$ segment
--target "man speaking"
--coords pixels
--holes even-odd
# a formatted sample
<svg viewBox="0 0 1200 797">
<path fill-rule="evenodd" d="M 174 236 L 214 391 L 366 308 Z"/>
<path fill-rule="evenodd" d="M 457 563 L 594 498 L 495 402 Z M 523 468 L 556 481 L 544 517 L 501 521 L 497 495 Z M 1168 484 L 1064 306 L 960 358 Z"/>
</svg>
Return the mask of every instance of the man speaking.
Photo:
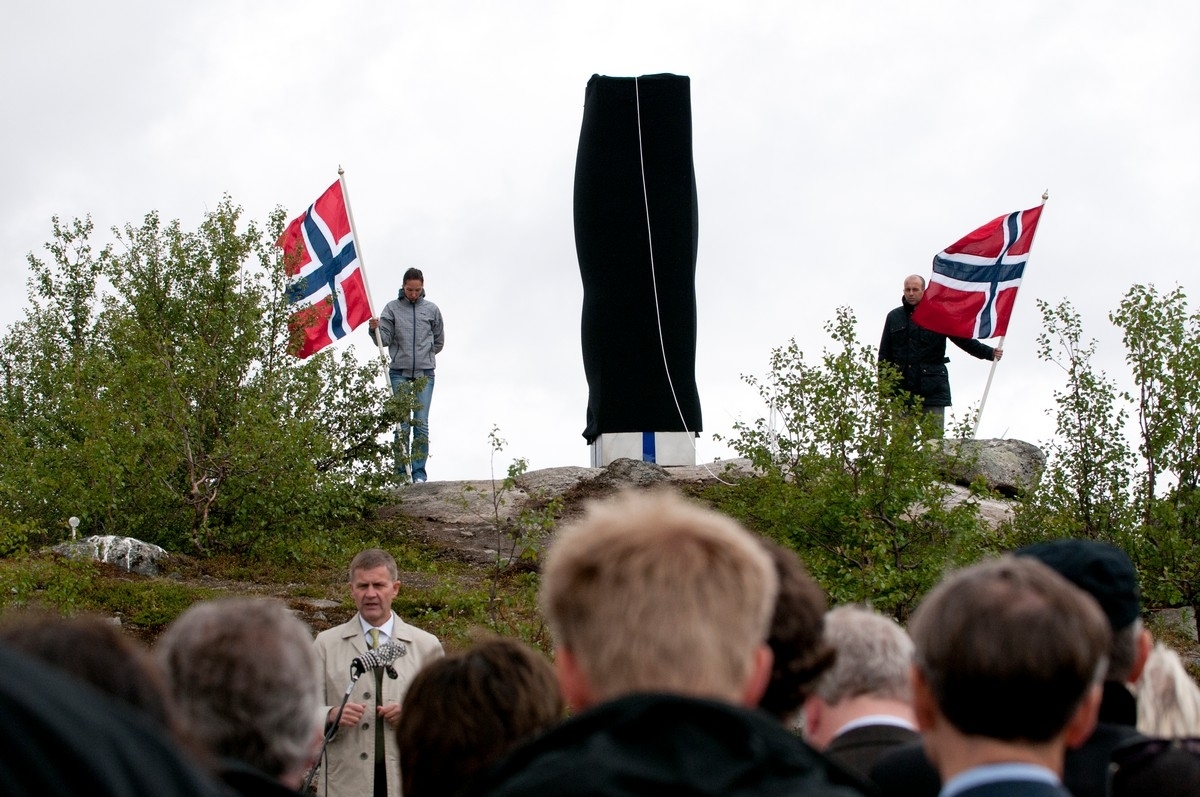
<svg viewBox="0 0 1200 797">
<path fill-rule="evenodd" d="M 358 613 L 346 623 L 321 632 L 314 642 L 323 667 L 324 719 L 328 728 L 336 721 L 336 730 L 328 744 L 318 792 L 326 797 L 400 797 L 400 766 L 395 730 L 404 693 L 412 679 L 425 663 L 445 655 L 439 639 L 400 620 L 390 608 L 400 589 L 395 559 L 381 549 L 368 549 L 356 555 L 349 568 L 350 588 Z M 362 662 L 382 661 L 387 666 L 370 666 L 354 684 L 352 693 L 346 698 L 352 673 Z M 366 654 L 372 650 L 381 652 L 374 658 Z"/>
</svg>

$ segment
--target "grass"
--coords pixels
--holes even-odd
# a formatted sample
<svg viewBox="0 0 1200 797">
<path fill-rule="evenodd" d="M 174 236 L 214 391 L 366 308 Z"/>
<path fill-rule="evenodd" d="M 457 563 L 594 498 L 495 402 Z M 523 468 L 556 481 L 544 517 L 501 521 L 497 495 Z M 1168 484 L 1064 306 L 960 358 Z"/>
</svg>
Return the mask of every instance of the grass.
<svg viewBox="0 0 1200 797">
<path fill-rule="evenodd" d="M 127 633 L 150 644 L 181 613 L 197 601 L 244 595 L 274 596 L 285 601 L 318 631 L 349 619 L 355 611 L 346 584 L 346 568 L 355 553 L 367 547 L 383 547 L 396 557 L 403 587 L 394 607 L 403 619 L 438 636 L 449 651 L 468 647 L 482 632 L 518 637 L 548 652 L 549 641 L 536 606 L 537 578 L 535 573 L 499 571 L 459 561 L 416 539 L 404 518 L 394 517 L 385 522 L 373 521 L 307 540 L 283 540 L 251 557 L 220 555 L 201 560 L 175 554 L 160 576 L 149 578 L 130 574 L 114 566 L 47 553 L 22 554 L 0 559 L 0 610 L 6 613 L 35 608 L 64 614 L 93 613 L 119 618 Z M 336 601 L 334 608 L 318 601 Z"/>
</svg>

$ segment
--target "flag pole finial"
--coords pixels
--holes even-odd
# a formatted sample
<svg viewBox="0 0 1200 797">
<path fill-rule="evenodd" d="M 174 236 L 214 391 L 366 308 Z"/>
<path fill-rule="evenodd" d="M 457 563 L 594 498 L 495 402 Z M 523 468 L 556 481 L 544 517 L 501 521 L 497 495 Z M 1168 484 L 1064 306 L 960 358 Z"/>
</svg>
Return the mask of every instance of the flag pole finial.
<svg viewBox="0 0 1200 797">
<path fill-rule="evenodd" d="M 337 172 L 339 176 L 340 177 L 344 175 L 344 171 L 341 164 L 339 164 L 338 168 L 338 172 Z"/>
<path fill-rule="evenodd" d="M 1049 197 L 1049 193 L 1048 188 L 1044 190 L 1044 191 L 1041 198 L 1043 203 L 1047 202 Z"/>
</svg>

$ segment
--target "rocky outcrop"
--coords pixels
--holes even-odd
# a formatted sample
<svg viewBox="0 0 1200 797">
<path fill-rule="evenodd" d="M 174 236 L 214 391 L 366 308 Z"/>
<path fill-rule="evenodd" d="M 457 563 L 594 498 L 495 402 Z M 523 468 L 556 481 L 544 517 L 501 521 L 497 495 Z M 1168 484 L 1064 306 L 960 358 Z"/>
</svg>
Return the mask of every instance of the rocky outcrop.
<svg viewBox="0 0 1200 797">
<path fill-rule="evenodd" d="M 154 576 L 159 574 L 159 564 L 168 558 L 169 554 L 159 546 L 132 538 L 110 535 L 103 535 L 68 541 L 54 546 L 52 550 L 69 558 L 86 559 L 103 562 L 119 567 L 127 571 L 147 576 Z"/>
<path fill-rule="evenodd" d="M 948 439 L 943 442 L 943 473 L 946 481 L 966 487 L 981 479 L 989 489 L 1009 497 L 1019 497 L 1027 494 L 1036 487 L 1046 466 L 1046 455 L 1036 446 L 1020 440 L 1004 439 L 975 440 L 971 439 Z"/>
<path fill-rule="evenodd" d="M 439 545 L 456 551 L 466 559 L 482 564 L 490 564 L 506 557 L 510 551 L 510 540 L 506 532 L 510 523 L 518 522 L 522 512 L 536 510 L 558 497 L 577 511 L 581 501 L 605 496 L 627 487 L 645 487 L 667 483 L 711 483 L 751 474 L 749 460 L 720 461 L 696 466 L 669 467 L 628 459 L 618 459 L 604 469 L 573 466 L 537 470 L 522 474 L 508 491 L 503 488 L 503 480 L 484 480 L 422 483 L 407 485 L 396 490 L 394 502 L 383 512 L 383 516 L 400 514 L 417 521 L 418 533 Z"/>
<path fill-rule="evenodd" d="M 979 516 L 988 528 L 996 529 L 1003 523 L 1011 519 L 1013 514 L 1013 505 L 1011 501 L 1006 499 L 987 498 L 972 494 L 967 487 L 956 485 L 947 485 L 949 492 L 945 505 L 951 508 L 971 500 L 976 506 Z"/>
</svg>

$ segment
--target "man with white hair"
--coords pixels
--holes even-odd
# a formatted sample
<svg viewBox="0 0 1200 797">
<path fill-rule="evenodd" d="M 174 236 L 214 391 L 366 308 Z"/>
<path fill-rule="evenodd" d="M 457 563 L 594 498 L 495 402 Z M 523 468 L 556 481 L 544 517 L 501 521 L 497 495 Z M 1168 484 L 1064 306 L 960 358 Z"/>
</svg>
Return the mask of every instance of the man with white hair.
<svg viewBox="0 0 1200 797">
<path fill-rule="evenodd" d="M 876 761 L 890 750 L 919 740 L 912 707 L 911 672 L 913 645 L 907 633 L 893 620 L 865 607 L 841 606 L 829 612 L 825 619 L 825 640 L 836 652 L 835 664 L 818 679 L 814 692 L 804 703 L 804 733 L 809 743 L 846 767 L 866 778 Z"/>
<path fill-rule="evenodd" d="M 317 657 L 308 628 L 277 599 L 238 598 L 194 604 L 171 625 L 154 649 L 164 669 L 186 733 L 215 758 L 221 779 L 240 795 L 295 795 L 319 748 L 321 740 L 319 674 Z"/>
</svg>

